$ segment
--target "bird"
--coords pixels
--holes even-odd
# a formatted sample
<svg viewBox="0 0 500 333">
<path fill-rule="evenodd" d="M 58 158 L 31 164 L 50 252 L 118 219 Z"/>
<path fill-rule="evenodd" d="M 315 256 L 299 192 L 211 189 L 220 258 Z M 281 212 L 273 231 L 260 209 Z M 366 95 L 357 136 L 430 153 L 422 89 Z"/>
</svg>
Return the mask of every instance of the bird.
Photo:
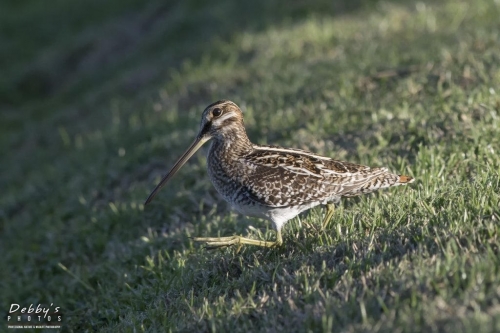
<svg viewBox="0 0 500 333">
<path fill-rule="evenodd" d="M 193 142 L 161 180 L 145 201 L 145 205 L 149 204 L 159 191 L 203 144 L 212 139 L 207 158 L 207 167 L 208 175 L 217 192 L 235 209 L 243 215 L 270 220 L 276 233 L 276 241 L 262 241 L 237 235 L 224 237 L 194 237 L 193 241 L 205 243 L 207 248 L 215 248 L 236 245 L 240 247 L 244 244 L 266 247 L 282 246 L 283 242 L 281 230 L 287 222 L 302 212 L 319 205 L 326 205 L 326 212 L 321 226 L 326 227 L 333 215 L 335 206 L 344 197 L 352 197 L 372 192 L 379 189 L 412 183 L 415 179 L 409 176 L 393 174 L 386 167 L 371 167 L 333 159 L 303 150 L 269 145 L 255 145 L 248 139 L 244 124 L 243 113 L 236 103 L 228 100 L 219 100 L 207 106 L 203 111 L 198 133 Z"/>
</svg>

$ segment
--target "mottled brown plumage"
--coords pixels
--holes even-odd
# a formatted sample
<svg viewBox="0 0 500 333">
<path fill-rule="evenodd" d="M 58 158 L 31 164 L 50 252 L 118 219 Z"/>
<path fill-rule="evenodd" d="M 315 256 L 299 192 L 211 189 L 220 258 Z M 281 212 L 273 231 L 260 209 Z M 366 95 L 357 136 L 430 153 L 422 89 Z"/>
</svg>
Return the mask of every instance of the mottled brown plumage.
<svg viewBox="0 0 500 333">
<path fill-rule="evenodd" d="M 277 232 L 277 242 L 258 241 L 237 236 L 217 238 L 195 238 L 195 240 L 205 242 L 210 246 L 225 246 L 235 244 L 247 244 L 270 246 L 282 244 L 281 228 L 290 219 L 304 211 L 320 204 L 326 204 L 329 209 L 322 224 L 327 224 L 332 215 L 333 203 L 337 203 L 343 197 L 350 197 L 372 192 L 378 189 L 414 182 L 412 177 L 390 173 L 386 168 L 376 168 L 335 160 L 306 151 L 274 146 L 259 146 L 251 143 L 245 131 L 242 112 L 236 104 L 230 101 L 222 100 L 209 105 L 203 112 L 199 134 L 193 143 L 155 189 L 145 203 L 148 204 L 157 192 L 180 168 L 204 142 L 213 139 L 208 155 L 208 174 L 214 186 L 224 199 L 244 215 L 255 216 L 271 220 Z"/>
</svg>

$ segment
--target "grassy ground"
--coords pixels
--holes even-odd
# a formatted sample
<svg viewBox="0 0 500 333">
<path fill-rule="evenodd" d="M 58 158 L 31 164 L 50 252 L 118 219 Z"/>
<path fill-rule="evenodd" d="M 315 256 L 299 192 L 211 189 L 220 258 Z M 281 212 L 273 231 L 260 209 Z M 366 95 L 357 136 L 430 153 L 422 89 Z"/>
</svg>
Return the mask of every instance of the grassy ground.
<svg viewBox="0 0 500 333">
<path fill-rule="evenodd" d="M 290 2 L 286 8 L 276 2 L 258 1 L 243 9 L 229 1 L 217 2 L 109 1 L 53 1 L 51 6 L 35 1 L 4 1 L 0 6 L 0 109 L 0 151 L 2 158 L 0 178 L 0 253 L 1 309 L 6 312 L 11 303 L 55 303 L 65 314 L 63 331 L 135 332 L 140 331 L 211 331 L 462 332 L 500 332 L 500 261 L 499 257 L 500 143 L 500 5 L 499 1 L 379 2 Z M 370 165 L 383 165 L 418 178 L 415 184 L 345 201 L 336 211 L 329 231 L 318 228 L 324 211 L 320 207 L 289 222 L 284 229 L 284 247 L 271 250 L 250 247 L 207 251 L 188 237 L 242 234 L 257 238 L 273 238 L 268 222 L 233 214 L 216 193 L 206 175 L 204 154 L 199 153 L 145 210 L 143 202 L 156 183 L 193 139 L 203 107 L 220 98 L 232 99 L 243 108 L 250 138 L 255 142 L 309 149 L 324 155 Z"/>
</svg>

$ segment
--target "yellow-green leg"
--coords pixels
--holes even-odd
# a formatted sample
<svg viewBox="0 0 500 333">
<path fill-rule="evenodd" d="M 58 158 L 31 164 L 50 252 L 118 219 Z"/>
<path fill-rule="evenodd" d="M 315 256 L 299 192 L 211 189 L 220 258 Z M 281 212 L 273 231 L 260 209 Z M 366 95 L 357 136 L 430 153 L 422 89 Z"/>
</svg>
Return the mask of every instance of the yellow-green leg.
<svg viewBox="0 0 500 333">
<path fill-rule="evenodd" d="M 322 223 L 322 227 L 324 230 L 328 226 L 331 219 L 334 213 L 335 205 L 332 203 L 328 203 L 326 206 L 327 210 L 325 214 L 325 216 Z"/>
<path fill-rule="evenodd" d="M 280 229 L 276 233 L 276 241 L 273 242 L 256 240 L 247 238 L 241 236 L 217 237 L 197 237 L 193 238 L 194 241 L 199 242 L 205 242 L 207 248 L 216 248 L 229 246 L 234 245 L 238 245 L 240 246 L 244 244 L 266 247 L 271 248 L 269 247 L 279 246 L 283 243 Z"/>
</svg>

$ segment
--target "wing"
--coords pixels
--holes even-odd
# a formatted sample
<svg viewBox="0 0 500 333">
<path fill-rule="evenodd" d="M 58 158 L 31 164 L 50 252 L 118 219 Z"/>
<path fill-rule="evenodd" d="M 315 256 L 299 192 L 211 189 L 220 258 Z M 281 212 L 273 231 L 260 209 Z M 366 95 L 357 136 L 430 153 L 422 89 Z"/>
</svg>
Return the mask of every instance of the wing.
<svg viewBox="0 0 500 333">
<path fill-rule="evenodd" d="M 351 196 L 369 192 L 373 186 L 369 186 L 365 192 L 358 192 L 364 186 L 387 172 L 386 168 L 374 168 L 335 160 L 305 151 L 294 149 L 288 149 L 272 146 L 254 146 L 255 151 L 244 157 L 244 164 L 250 167 L 252 171 L 242 182 L 250 199 L 264 205 L 275 207 L 283 207 L 318 202 L 327 202 L 345 196 Z"/>
</svg>

